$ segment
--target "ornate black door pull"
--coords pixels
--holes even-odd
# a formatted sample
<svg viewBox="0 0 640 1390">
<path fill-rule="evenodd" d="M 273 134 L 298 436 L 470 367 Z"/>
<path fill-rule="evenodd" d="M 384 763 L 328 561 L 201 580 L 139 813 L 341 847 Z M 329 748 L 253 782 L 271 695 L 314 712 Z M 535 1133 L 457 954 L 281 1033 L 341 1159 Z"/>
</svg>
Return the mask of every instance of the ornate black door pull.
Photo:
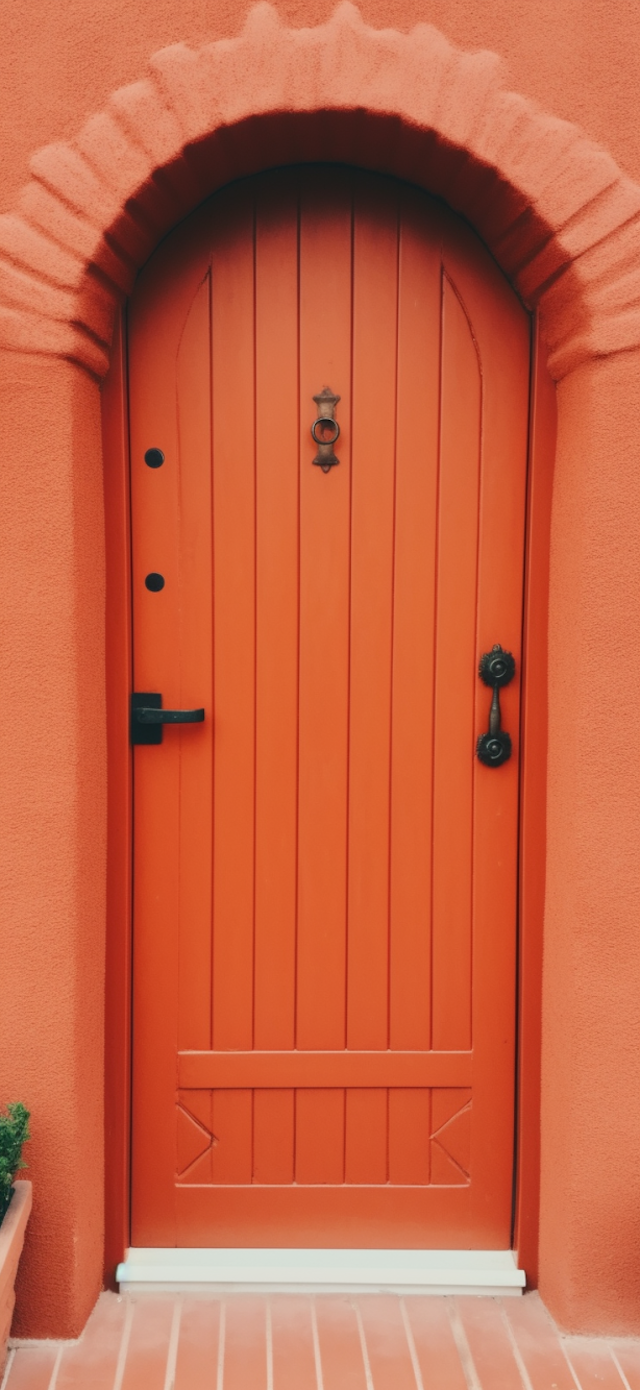
<svg viewBox="0 0 640 1390">
<path fill-rule="evenodd" d="M 501 729 L 501 715 L 499 697 L 499 690 L 510 683 L 515 673 L 515 661 L 511 653 L 503 650 L 500 644 L 495 644 L 491 652 L 482 655 L 479 665 L 479 677 L 488 686 L 493 687 L 493 695 L 490 710 L 488 732 L 478 738 L 476 751 L 479 760 L 488 767 L 498 767 L 510 758 L 512 750 L 511 736 Z"/>
</svg>

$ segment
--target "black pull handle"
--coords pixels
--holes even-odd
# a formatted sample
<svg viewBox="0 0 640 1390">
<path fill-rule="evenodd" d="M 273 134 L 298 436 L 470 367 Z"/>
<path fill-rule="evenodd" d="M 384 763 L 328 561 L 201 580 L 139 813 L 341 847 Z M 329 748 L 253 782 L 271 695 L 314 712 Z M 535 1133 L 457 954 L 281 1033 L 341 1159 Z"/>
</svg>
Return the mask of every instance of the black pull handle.
<svg viewBox="0 0 640 1390">
<path fill-rule="evenodd" d="M 157 745 L 161 743 L 163 734 L 162 728 L 163 724 L 182 724 L 203 722 L 205 717 L 205 709 L 170 710 L 162 708 L 162 695 L 156 692 L 134 692 L 131 696 L 131 714 L 130 721 L 131 741 L 132 745 Z"/>
<path fill-rule="evenodd" d="M 490 710 L 488 732 L 478 738 L 476 750 L 478 759 L 487 767 L 498 767 L 510 758 L 512 750 L 511 736 L 501 729 L 501 715 L 499 697 L 499 690 L 510 683 L 515 673 L 515 661 L 511 653 L 503 650 L 500 644 L 495 644 L 491 652 L 482 655 L 479 665 L 479 676 L 486 685 L 494 688 Z"/>
</svg>

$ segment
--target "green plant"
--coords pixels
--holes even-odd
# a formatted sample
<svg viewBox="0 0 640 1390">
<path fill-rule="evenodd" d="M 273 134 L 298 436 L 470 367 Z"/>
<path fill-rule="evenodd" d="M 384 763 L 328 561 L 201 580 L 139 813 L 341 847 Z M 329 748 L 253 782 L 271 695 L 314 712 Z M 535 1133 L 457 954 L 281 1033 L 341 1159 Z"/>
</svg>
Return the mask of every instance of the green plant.
<svg viewBox="0 0 640 1390">
<path fill-rule="evenodd" d="M 22 1103 L 18 1102 L 8 1104 L 4 1112 L 0 1111 L 0 1223 L 10 1203 L 14 1176 L 18 1170 L 27 1166 L 22 1159 L 22 1146 L 30 1137 L 28 1124 L 30 1115 Z"/>
</svg>

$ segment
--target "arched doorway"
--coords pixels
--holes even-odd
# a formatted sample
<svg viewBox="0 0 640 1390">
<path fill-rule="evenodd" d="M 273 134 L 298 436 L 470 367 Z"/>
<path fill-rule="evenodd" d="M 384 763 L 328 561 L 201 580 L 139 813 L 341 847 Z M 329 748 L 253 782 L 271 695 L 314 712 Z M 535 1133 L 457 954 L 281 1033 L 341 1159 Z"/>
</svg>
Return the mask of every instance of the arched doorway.
<svg viewBox="0 0 640 1390">
<path fill-rule="evenodd" d="M 142 707 L 205 708 L 204 722 L 164 729 L 163 740 L 135 749 L 133 1198 L 132 1241 L 135 1246 L 330 1246 L 505 1249 L 510 1245 L 513 1165 L 519 688 L 530 352 L 529 317 L 476 235 L 441 204 L 397 180 L 318 164 L 261 176 L 224 189 L 165 240 L 139 278 L 130 307 L 134 685 Z M 476 739 L 487 728 L 491 692 L 478 678 L 478 659 L 498 643 L 514 654 L 516 675 L 500 697 L 513 755 L 500 766 L 483 766 L 475 755 Z M 157 738 L 159 727 L 133 715 L 134 738 Z M 333 412 L 341 430 L 331 459 L 331 427 L 311 425 Z"/>
</svg>

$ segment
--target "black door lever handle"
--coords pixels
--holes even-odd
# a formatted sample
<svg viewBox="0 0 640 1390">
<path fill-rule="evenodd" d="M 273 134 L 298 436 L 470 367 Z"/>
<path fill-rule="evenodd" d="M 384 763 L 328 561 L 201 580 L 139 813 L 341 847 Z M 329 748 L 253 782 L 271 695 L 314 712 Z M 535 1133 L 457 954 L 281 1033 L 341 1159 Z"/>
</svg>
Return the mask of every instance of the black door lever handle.
<svg viewBox="0 0 640 1390">
<path fill-rule="evenodd" d="M 136 711 L 136 720 L 138 724 L 148 725 L 177 723 L 189 723 L 202 722 L 204 718 L 204 709 L 178 710 L 159 709 L 143 707 L 139 707 Z"/>
<path fill-rule="evenodd" d="M 162 741 L 164 724 L 187 724 L 203 722 L 205 717 L 204 708 L 196 709 L 175 710 L 162 708 L 162 695 L 156 692 L 134 692 L 131 696 L 130 724 L 131 744 L 136 745 L 159 745 Z"/>
</svg>

